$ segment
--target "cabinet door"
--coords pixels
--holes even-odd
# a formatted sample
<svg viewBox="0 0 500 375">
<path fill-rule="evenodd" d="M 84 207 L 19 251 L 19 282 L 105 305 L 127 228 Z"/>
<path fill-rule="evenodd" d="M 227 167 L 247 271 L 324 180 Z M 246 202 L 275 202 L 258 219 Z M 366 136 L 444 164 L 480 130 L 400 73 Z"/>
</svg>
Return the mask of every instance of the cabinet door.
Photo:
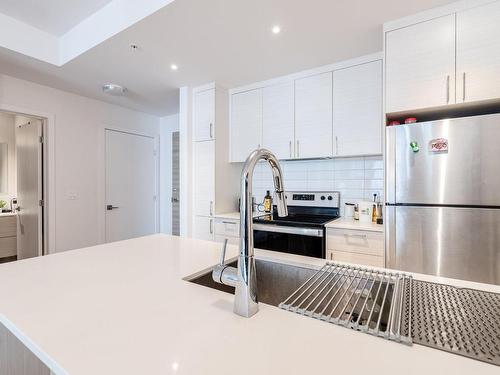
<svg viewBox="0 0 500 375">
<path fill-rule="evenodd" d="M 232 95 L 231 112 L 231 162 L 244 162 L 250 153 L 261 146 L 262 140 L 262 89 L 258 89 Z"/>
<path fill-rule="evenodd" d="M 386 113 L 445 105 L 455 103 L 455 15 L 450 15 L 391 31 L 386 33 Z"/>
<path fill-rule="evenodd" d="M 195 216 L 194 221 L 194 238 L 203 240 L 207 240 L 212 241 L 215 239 L 214 232 L 214 219 L 209 217 Z"/>
<path fill-rule="evenodd" d="M 193 113 L 194 141 L 202 141 L 215 139 L 215 89 L 210 89 L 210 90 L 199 92 L 194 95 L 194 111 Z"/>
<path fill-rule="evenodd" d="M 334 144 L 335 154 L 339 156 L 370 155 L 382 153 L 382 64 L 380 60 L 339 70 L 333 72 L 333 118 Z"/>
<path fill-rule="evenodd" d="M 467 102 L 500 98 L 500 2 L 496 2 L 457 13 L 457 102 Z"/>
<path fill-rule="evenodd" d="M 194 142 L 194 183 L 193 187 L 194 201 L 194 215 L 209 216 L 214 215 L 215 193 L 215 141 L 206 141 L 204 142 Z"/>
<path fill-rule="evenodd" d="M 263 146 L 271 151 L 280 159 L 290 159 L 294 157 L 295 138 L 294 131 L 294 86 L 292 82 L 266 87 L 263 90 Z"/>
<path fill-rule="evenodd" d="M 332 73 L 328 72 L 296 80 L 295 83 L 295 133 L 296 137 L 295 150 L 295 156 L 298 158 L 304 158 L 325 157 L 332 156 L 333 148 L 332 111 Z"/>
</svg>

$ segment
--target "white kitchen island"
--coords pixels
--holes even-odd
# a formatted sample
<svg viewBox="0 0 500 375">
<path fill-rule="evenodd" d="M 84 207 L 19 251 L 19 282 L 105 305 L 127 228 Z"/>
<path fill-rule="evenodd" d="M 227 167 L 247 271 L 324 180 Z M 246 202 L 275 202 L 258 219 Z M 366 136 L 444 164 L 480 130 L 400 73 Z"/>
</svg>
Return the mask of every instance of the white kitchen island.
<svg viewBox="0 0 500 375">
<path fill-rule="evenodd" d="M 56 374 L 88 375 L 197 374 L 295 374 L 299 375 L 340 373 L 349 374 L 498 374 L 499 367 L 417 345 L 407 346 L 288 312 L 261 303 L 259 313 L 251 318 L 242 318 L 232 313 L 234 296 L 185 281 L 185 277 L 209 268 L 218 262 L 220 255 L 220 244 L 163 235 L 152 236 L 113 243 L 8 264 L 0 265 L 0 321 Z M 278 258 L 283 261 L 321 265 L 324 261 L 257 250 L 257 257 Z M 229 246 L 228 258 L 237 255 L 236 247 Z M 500 292 L 500 287 L 483 285 L 483 289 Z M 454 282 L 461 285 L 480 286 L 472 283 Z M 439 278 L 420 277 L 440 281 Z"/>
</svg>

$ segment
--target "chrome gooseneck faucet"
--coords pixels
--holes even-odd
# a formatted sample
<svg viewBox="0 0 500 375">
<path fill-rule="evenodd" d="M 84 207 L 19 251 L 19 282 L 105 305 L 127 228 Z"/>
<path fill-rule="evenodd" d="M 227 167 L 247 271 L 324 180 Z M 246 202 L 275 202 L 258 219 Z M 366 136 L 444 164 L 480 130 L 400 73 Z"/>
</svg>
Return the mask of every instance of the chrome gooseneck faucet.
<svg viewBox="0 0 500 375">
<path fill-rule="evenodd" d="M 235 296 L 234 312 L 239 315 L 246 317 L 250 317 L 258 312 L 258 296 L 254 254 L 252 191 L 252 180 L 255 167 L 258 161 L 265 160 L 270 164 L 272 170 L 278 214 L 280 217 L 287 216 L 288 214 L 283 183 L 283 174 L 277 158 L 273 153 L 265 149 L 259 149 L 252 152 L 245 162 L 241 176 L 240 219 L 240 231 L 239 254 L 237 268 L 227 266 L 224 262 L 225 258 L 225 243 L 222 254 L 220 264 L 215 267 L 212 273 L 213 281 L 227 285 L 236 287 Z"/>
</svg>

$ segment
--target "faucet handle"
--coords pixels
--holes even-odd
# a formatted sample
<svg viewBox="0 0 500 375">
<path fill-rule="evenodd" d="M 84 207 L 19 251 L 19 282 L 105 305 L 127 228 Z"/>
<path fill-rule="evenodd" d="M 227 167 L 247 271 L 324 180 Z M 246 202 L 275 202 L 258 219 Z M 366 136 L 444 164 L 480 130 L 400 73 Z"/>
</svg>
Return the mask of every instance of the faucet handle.
<svg viewBox="0 0 500 375">
<path fill-rule="evenodd" d="M 221 256 L 219 264 L 222 266 L 224 265 L 225 261 L 226 248 L 227 248 L 228 238 L 224 239 L 222 250 Z"/>
</svg>

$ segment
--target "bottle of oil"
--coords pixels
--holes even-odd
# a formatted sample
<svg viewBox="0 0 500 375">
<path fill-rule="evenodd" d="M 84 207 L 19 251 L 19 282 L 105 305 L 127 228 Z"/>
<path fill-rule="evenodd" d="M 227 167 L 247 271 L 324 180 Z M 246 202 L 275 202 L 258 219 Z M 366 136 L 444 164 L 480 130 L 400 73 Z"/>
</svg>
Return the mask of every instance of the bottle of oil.
<svg viewBox="0 0 500 375">
<path fill-rule="evenodd" d="M 375 223 L 377 222 L 377 194 L 373 194 L 373 200 L 372 217 L 372 222 Z"/>
<path fill-rule="evenodd" d="M 263 204 L 264 206 L 264 210 L 266 213 L 270 213 L 272 209 L 272 196 L 270 195 L 270 191 L 268 190 L 265 195 Z"/>
</svg>

